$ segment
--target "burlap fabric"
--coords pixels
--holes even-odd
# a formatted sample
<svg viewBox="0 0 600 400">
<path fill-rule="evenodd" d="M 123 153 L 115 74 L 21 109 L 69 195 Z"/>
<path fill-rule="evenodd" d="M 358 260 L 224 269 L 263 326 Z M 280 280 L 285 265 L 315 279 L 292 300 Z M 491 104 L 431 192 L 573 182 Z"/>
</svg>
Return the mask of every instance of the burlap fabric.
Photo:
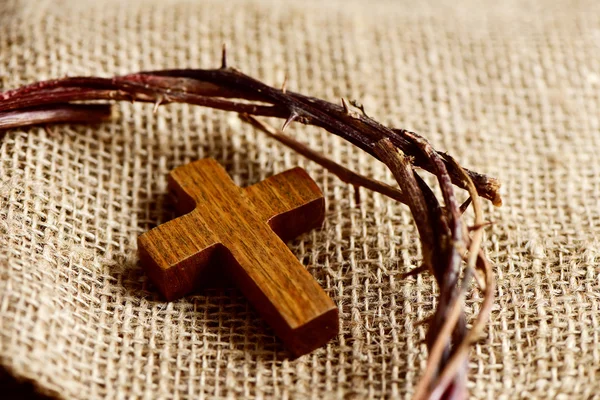
<svg viewBox="0 0 600 400">
<path fill-rule="evenodd" d="M 9 131 L 0 142 L 0 363 L 17 377 L 34 381 L 40 390 L 65 398 L 409 398 L 426 361 L 425 327 L 417 324 L 434 308 L 435 285 L 430 277 L 402 280 L 399 275 L 420 264 L 418 241 L 408 208 L 363 190 L 361 203 L 356 205 L 352 188 L 241 122 L 232 114 L 184 105 L 165 105 L 154 116 L 151 105 L 120 104 L 115 122 L 98 126 L 62 126 Z M 600 112 L 600 4 L 596 1 L 434 1 L 427 5 L 412 1 L 335 2 L 205 1 L 86 2 L 4 1 L 0 5 L 0 72 L 3 90 L 51 77 L 94 74 L 104 76 L 157 68 L 218 66 L 221 43 L 228 43 L 232 65 L 266 82 L 280 85 L 287 73 L 291 89 L 334 101 L 341 96 L 362 101 L 368 113 L 385 123 L 426 134 L 439 149 L 451 152 L 466 166 L 499 177 L 503 182 L 505 206 L 497 210 L 487 204 L 488 217 L 497 223 L 486 234 L 485 247 L 498 275 L 497 301 L 485 337 L 472 349 L 469 388 L 474 398 L 593 398 L 600 389 Z M 324 191 L 328 204 L 325 226 L 290 243 L 293 250 L 340 307 L 341 334 L 326 347 L 294 361 L 237 290 L 213 290 L 170 303 L 162 301 L 136 261 L 136 236 L 173 216 L 166 192 L 166 174 L 176 166 L 208 155 L 223 163 L 238 184 L 247 185 L 297 165 L 305 167 Z M 295 137 L 359 172 L 391 180 L 384 167 L 367 155 L 323 131 L 297 125 L 289 130 Z M 480 296 L 473 293 L 466 311 L 472 316 Z"/>
</svg>

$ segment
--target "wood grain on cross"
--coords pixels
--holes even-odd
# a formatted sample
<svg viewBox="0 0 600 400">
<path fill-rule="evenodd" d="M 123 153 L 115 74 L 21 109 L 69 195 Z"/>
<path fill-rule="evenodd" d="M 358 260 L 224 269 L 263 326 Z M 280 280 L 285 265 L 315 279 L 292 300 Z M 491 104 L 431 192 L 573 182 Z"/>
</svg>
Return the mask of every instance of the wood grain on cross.
<svg viewBox="0 0 600 400">
<path fill-rule="evenodd" d="M 139 236 L 138 244 L 141 261 L 153 281 L 167 300 L 174 300 L 192 292 L 205 280 L 215 274 L 226 274 L 237 286 L 296 357 L 307 353 L 323 345 L 338 332 L 338 308 L 283 242 L 321 225 L 324 219 L 324 198 L 316 184 L 302 168 L 296 168 L 271 177 L 247 188 L 236 186 L 225 170 L 214 159 L 204 159 L 177 168 L 169 175 L 169 186 L 178 201 L 178 210 L 187 213 Z"/>
</svg>

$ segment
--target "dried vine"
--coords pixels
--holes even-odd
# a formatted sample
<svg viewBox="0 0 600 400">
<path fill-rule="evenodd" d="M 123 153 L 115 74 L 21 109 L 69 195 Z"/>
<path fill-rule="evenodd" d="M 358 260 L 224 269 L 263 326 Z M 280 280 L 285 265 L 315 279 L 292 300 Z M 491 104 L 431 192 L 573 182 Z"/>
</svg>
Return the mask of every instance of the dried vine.
<svg viewBox="0 0 600 400">
<path fill-rule="evenodd" d="M 435 151 L 427 140 L 413 132 L 386 127 L 366 115 L 363 109 L 350 105 L 343 99 L 340 105 L 290 91 L 269 86 L 228 66 L 224 49 L 221 68 L 212 70 L 192 69 L 164 70 L 138 73 L 110 78 L 82 77 L 68 78 L 39 82 L 0 94 L 0 130 L 43 124 L 62 123 L 87 123 L 108 121 L 111 117 L 111 103 L 80 103 L 84 101 L 113 100 L 152 102 L 157 110 L 159 105 L 180 102 L 236 112 L 245 120 L 295 151 L 316 162 L 356 188 L 365 187 L 408 205 L 413 215 L 421 241 L 423 257 L 423 266 L 406 275 L 430 271 L 440 287 L 437 307 L 430 320 L 426 341 L 429 354 L 426 368 L 415 390 L 415 399 L 466 399 L 468 349 L 487 321 L 493 301 L 494 280 L 490 265 L 480 247 L 483 239 L 483 228 L 487 225 L 483 217 L 480 196 L 500 206 L 499 182 L 495 179 L 463 168 L 451 156 Z M 294 121 L 320 127 L 347 140 L 386 164 L 399 184 L 397 188 L 353 172 L 284 134 L 284 130 Z M 473 276 L 484 295 L 484 300 L 472 326 L 468 329 L 463 310 L 466 292 Z M 435 175 L 442 193 L 442 206 L 431 189 L 416 172 L 415 168 L 422 168 Z M 285 118 L 282 130 L 278 130 L 255 118 L 257 116 Z M 468 191 L 470 199 L 461 206 L 457 204 L 453 184 Z M 467 228 L 462 214 L 469 205 L 473 206 L 475 217 L 474 225 Z"/>
</svg>

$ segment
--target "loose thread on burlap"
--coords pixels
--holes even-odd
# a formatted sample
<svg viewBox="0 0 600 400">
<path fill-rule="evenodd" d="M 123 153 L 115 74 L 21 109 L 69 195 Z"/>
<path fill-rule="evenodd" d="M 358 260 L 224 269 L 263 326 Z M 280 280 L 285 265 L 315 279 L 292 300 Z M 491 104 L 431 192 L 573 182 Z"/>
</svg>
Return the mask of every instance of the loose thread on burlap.
<svg viewBox="0 0 600 400">
<path fill-rule="evenodd" d="M 269 86 L 228 66 L 227 50 L 223 47 L 220 69 L 183 69 L 143 72 L 111 78 L 77 77 L 39 82 L 0 94 L 0 130 L 58 123 L 98 123 L 112 119 L 111 103 L 78 103 L 82 101 L 114 100 L 150 102 L 155 113 L 164 104 L 180 102 L 236 112 L 242 119 L 293 150 L 322 166 L 356 189 L 357 202 L 361 201 L 358 188 L 365 187 L 409 206 L 422 242 L 423 264 L 403 277 L 428 271 L 434 276 L 439 288 L 437 308 L 428 320 L 429 325 L 426 342 L 429 353 L 426 367 L 414 391 L 415 399 L 463 399 L 467 397 L 467 364 L 470 345 L 477 340 L 489 317 L 494 296 L 495 284 L 491 266 L 481 248 L 484 228 L 490 224 L 484 220 L 480 197 L 501 206 L 500 185 L 496 179 L 465 169 L 450 155 L 437 152 L 427 140 L 414 132 L 386 127 L 369 117 L 360 103 L 342 98 L 340 105 L 287 90 L 287 76 L 280 89 Z M 314 125 L 341 137 L 382 161 L 390 169 L 398 184 L 398 188 L 359 174 L 346 168 L 283 133 L 293 122 Z M 472 278 L 485 296 L 472 326 L 468 329 L 464 312 L 464 301 Z M 442 193 L 443 205 L 416 171 L 419 167 L 435 175 Z M 255 117 L 281 117 L 284 121 L 280 131 Z M 469 199 L 459 206 L 455 196 L 455 185 L 468 191 Z M 473 207 L 475 219 L 469 227 L 464 221 L 464 213 L 469 206 Z"/>
</svg>

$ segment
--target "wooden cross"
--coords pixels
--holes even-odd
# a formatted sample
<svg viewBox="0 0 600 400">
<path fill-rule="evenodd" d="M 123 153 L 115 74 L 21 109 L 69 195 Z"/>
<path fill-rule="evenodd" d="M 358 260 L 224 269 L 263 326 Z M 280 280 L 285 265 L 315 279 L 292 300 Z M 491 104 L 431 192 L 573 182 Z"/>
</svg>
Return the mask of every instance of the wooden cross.
<svg viewBox="0 0 600 400">
<path fill-rule="evenodd" d="M 323 196 L 315 183 L 302 168 L 294 168 L 246 188 L 237 187 L 223 168 L 213 159 L 204 159 L 177 168 L 170 173 L 169 186 L 178 201 L 178 210 L 187 214 L 157 227 L 141 235 L 138 240 L 140 259 L 152 280 L 167 300 L 177 299 L 193 291 L 204 280 L 209 279 L 212 274 L 227 274 L 296 357 L 305 354 L 323 345 L 338 332 L 338 308 L 283 242 L 322 225 L 325 209 Z"/>
</svg>

